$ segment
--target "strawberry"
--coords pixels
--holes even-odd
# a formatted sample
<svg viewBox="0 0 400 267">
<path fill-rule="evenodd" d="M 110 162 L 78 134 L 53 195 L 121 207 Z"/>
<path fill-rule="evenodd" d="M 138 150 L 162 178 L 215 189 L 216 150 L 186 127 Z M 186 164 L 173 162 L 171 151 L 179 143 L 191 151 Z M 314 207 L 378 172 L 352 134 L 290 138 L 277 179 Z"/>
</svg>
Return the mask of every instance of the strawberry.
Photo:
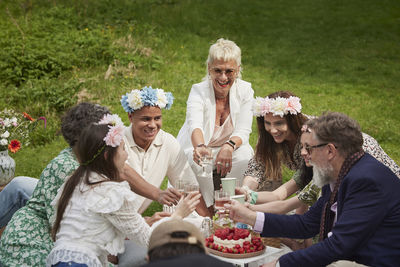
<svg viewBox="0 0 400 267">
<path fill-rule="evenodd" d="M 250 242 L 249 241 L 245 241 L 244 243 L 243 241 L 243 245 L 250 245 Z"/>
<path fill-rule="evenodd" d="M 235 248 L 239 249 L 241 247 L 239 246 L 241 245 L 237 244 L 236 243 Z"/>
<path fill-rule="evenodd" d="M 232 248 L 228 248 L 228 253 L 232 253 L 233 252 Z"/>
<path fill-rule="evenodd" d="M 221 251 L 224 253 L 228 253 L 228 249 L 226 248 L 225 248 Z"/>
</svg>

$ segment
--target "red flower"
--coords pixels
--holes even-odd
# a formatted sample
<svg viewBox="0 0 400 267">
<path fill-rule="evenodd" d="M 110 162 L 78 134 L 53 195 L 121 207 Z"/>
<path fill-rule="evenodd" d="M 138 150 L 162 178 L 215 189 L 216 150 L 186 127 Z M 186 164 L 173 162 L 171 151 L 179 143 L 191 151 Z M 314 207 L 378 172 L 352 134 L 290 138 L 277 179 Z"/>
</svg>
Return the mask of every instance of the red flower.
<svg viewBox="0 0 400 267">
<path fill-rule="evenodd" d="M 16 153 L 21 147 L 21 143 L 16 139 L 13 139 L 8 146 L 8 148 L 12 153 Z"/>
<path fill-rule="evenodd" d="M 31 121 L 35 121 L 35 119 L 33 119 L 30 115 L 25 112 L 23 112 L 23 116 L 27 119 Z"/>
</svg>

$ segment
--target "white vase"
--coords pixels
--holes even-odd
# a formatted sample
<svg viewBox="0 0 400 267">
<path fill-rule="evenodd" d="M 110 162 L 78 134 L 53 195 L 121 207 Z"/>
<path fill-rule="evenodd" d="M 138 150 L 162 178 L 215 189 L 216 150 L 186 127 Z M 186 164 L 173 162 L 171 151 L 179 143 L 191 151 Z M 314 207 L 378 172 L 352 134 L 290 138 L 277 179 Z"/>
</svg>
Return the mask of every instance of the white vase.
<svg viewBox="0 0 400 267">
<path fill-rule="evenodd" d="M 8 150 L 3 150 L 5 151 L 0 151 L 0 186 L 6 185 L 10 181 L 14 178 L 15 170 L 15 162 L 13 158 L 8 155 Z"/>
</svg>

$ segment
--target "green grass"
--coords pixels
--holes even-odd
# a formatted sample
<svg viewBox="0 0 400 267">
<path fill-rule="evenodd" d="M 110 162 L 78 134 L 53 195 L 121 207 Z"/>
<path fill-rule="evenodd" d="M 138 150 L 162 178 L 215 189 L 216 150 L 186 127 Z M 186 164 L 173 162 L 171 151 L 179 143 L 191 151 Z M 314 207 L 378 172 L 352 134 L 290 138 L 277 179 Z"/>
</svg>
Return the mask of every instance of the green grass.
<svg viewBox="0 0 400 267">
<path fill-rule="evenodd" d="M 13 40 L 0 42 L 0 49 L 16 49 L 14 44 L 25 44 L 35 56 L 41 43 L 62 70 L 59 76 L 48 77 L 52 90 L 35 79 L 29 79 L 20 85 L 14 85 L 7 80 L 1 80 L 0 93 L 11 98 L 0 98 L 0 106 L 14 106 L 32 112 L 36 116 L 44 114 L 48 116 L 50 129 L 44 138 L 37 137 L 37 145 L 26 148 L 15 155 L 18 175 L 38 176 L 47 163 L 65 144 L 60 137 L 54 137 L 59 124 L 59 116 L 76 99 L 67 94 L 75 91 L 86 92 L 86 99 L 105 105 L 128 121 L 119 103 L 120 96 L 131 89 L 150 85 L 172 91 L 176 99 L 172 109 L 163 113 L 163 129 L 176 136 L 185 118 L 185 104 L 192 84 L 200 81 L 205 74 L 205 62 L 210 44 L 222 37 L 235 41 L 242 48 L 243 79 L 252 83 L 256 96 L 263 96 L 278 90 L 290 90 L 302 98 L 303 113 L 317 115 L 327 110 L 344 112 L 359 121 L 363 131 L 375 137 L 384 149 L 396 162 L 400 163 L 400 83 L 400 2 L 395 0 L 378 1 L 366 0 L 342 1 L 315 0 L 295 1 L 238 1 L 151 0 L 46 1 L 0 1 L 0 36 L 2 40 Z M 109 64 L 114 64 L 116 70 L 108 81 L 103 79 Z M 255 122 L 250 139 L 254 147 L 257 138 Z M 25 35 L 25 40 L 8 13 L 6 7 Z M 3 53 L 0 62 L 10 62 Z M 150 213 L 161 207 L 157 206 L 151 209 Z M 128 67 L 130 60 L 135 65 Z M 23 97 L 17 95 L 24 91 Z M 15 53 L 21 57 L 19 50 Z"/>
</svg>

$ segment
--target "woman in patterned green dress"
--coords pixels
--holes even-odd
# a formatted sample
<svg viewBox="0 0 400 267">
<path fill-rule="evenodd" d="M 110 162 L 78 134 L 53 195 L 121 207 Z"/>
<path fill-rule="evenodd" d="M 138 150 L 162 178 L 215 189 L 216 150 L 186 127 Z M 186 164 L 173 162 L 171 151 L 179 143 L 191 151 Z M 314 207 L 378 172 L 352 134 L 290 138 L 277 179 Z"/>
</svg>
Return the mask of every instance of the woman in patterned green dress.
<svg viewBox="0 0 400 267">
<path fill-rule="evenodd" d="M 45 266 L 45 261 L 47 256 L 53 247 L 53 243 L 50 234 L 50 226 L 49 219 L 54 215 L 54 210 L 50 203 L 56 195 L 59 188 L 63 183 L 65 178 L 71 174 L 79 165 L 73 152 L 73 148 L 83 128 L 91 123 L 99 121 L 104 115 L 110 113 L 108 109 L 99 105 L 87 103 L 81 103 L 69 110 L 62 119 L 62 123 L 61 130 L 64 138 L 70 147 L 63 150 L 51 161 L 43 171 L 31 198 L 28 202 L 26 206 L 20 209 L 15 213 L 1 237 L 0 246 L 0 259 L 2 266 Z"/>
</svg>

